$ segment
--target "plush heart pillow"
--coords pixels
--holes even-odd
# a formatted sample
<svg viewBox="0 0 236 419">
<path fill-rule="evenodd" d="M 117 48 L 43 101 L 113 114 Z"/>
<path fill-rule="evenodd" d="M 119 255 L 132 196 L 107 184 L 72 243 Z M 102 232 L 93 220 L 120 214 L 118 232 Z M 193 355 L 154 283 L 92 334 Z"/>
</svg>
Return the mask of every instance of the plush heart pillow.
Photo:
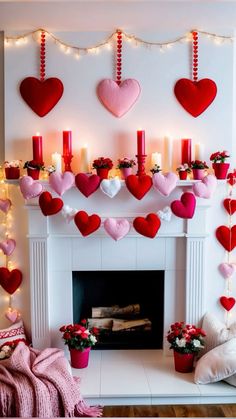
<svg viewBox="0 0 236 419">
<path fill-rule="evenodd" d="M 216 236 L 221 245 L 229 252 L 230 252 L 235 248 L 236 244 L 236 225 L 233 225 L 231 228 L 227 226 L 223 225 L 221 226 L 219 226 L 216 230 Z"/>
<path fill-rule="evenodd" d="M 194 195 L 190 192 L 186 192 L 184 193 L 183 193 L 180 200 L 176 200 L 171 203 L 171 210 L 177 217 L 191 219 L 194 215 L 196 204 L 196 199 Z"/>
<path fill-rule="evenodd" d="M 94 174 L 90 176 L 84 173 L 78 173 L 75 177 L 75 183 L 77 187 L 83 195 L 87 197 L 87 198 L 98 189 L 101 180 L 100 177 L 98 175 Z"/>
<path fill-rule="evenodd" d="M 154 188 L 160 193 L 165 196 L 169 196 L 171 192 L 175 189 L 177 183 L 178 177 L 175 173 L 169 173 L 163 174 L 159 173 L 155 173 L 152 179 Z"/>
<path fill-rule="evenodd" d="M 205 344 L 204 349 L 200 352 L 203 354 L 218 346 L 235 337 L 236 339 L 236 322 L 232 323 L 229 327 L 224 323 L 217 318 L 216 316 L 211 313 L 206 313 L 203 318 L 202 327 L 206 333 L 206 337 L 204 339 Z"/>
<path fill-rule="evenodd" d="M 41 183 L 34 180 L 33 180 L 31 176 L 23 176 L 20 180 L 19 185 L 20 183 L 20 189 L 22 194 L 25 199 L 30 199 L 36 197 L 40 195 L 43 189 L 43 187 Z"/>
<path fill-rule="evenodd" d="M 142 217 L 136 217 L 133 222 L 133 226 L 138 233 L 146 237 L 153 238 L 155 237 L 161 225 L 161 222 L 159 218 L 156 214 L 152 213 L 151 213 L 146 216 L 146 218 Z"/>
<path fill-rule="evenodd" d="M 22 280 L 22 272 L 18 269 L 14 269 L 10 272 L 9 269 L 5 267 L 0 267 L 0 284 L 4 290 L 10 294 L 12 294 L 18 289 L 21 284 Z"/>
<path fill-rule="evenodd" d="M 56 172 L 52 173 L 49 177 L 49 183 L 52 188 L 57 194 L 61 196 L 62 195 L 74 185 L 75 177 L 74 179 L 74 174 L 68 171 L 67 171 L 63 173 Z"/>
<path fill-rule="evenodd" d="M 52 198 L 52 195 L 47 191 L 46 191 L 42 193 L 39 198 L 39 205 L 44 216 L 50 216 L 60 212 L 63 207 L 63 201 L 59 198 Z"/>
<path fill-rule="evenodd" d="M 126 184 L 127 188 L 133 196 L 139 200 L 141 200 L 150 189 L 151 189 L 152 185 L 152 179 L 150 176 L 146 175 L 142 176 L 130 175 L 126 178 Z"/>
<path fill-rule="evenodd" d="M 97 214 L 93 214 L 90 216 L 84 211 L 78 211 L 74 217 L 74 221 L 77 227 L 83 236 L 85 237 L 91 234 L 96 231 L 100 227 L 101 223 L 101 219 L 100 218 Z"/>
<path fill-rule="evenodd" d="M 6 344 L 6 342 L 13 341 L 20 339 L 24 339 L 25 341 L 27 340 L 26 337 L 24 329 L 24 326 L 22 321 L 19 321 L 19 322 L 7 328 L 3 329 L 0 330 L 0 348 Z"/>
</svg>

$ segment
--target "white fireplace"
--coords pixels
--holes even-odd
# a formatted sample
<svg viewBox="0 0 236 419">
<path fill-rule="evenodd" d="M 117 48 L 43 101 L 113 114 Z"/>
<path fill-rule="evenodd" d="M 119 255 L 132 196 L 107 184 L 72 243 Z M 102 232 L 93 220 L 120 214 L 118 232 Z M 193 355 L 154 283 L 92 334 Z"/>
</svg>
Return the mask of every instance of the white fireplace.
<svg viewBox="0 0 236 419">
<path fill-rule="evenodd" d="M 173 215 L 170 221 L 162 221 L 160 229 L 155 239 L 144 238 L 132 228 L 126 237 L 117 242 L 108 236 L 102 227 L 96 232 L 86 238 L 82 237 L 74 222 L 67 223 L 60 213 L 50 217 L 44 217 L 37 203 L 38 199 L 26 202 L 29 218 L 29 226 L 28 235 L 30 247 L 31 318 L 33 346 L 40 348 L 53 346 L 64 347 L 59 330 L 60 325 L 73 322 L 72 286 L 72 271 L 125 270 L 161 270 L 165 270 L 164 299 L 164 335 L 172 322 L 179 320 L 185 320 L 191 323 L 199 323 L 205 311 L 204 302 L 204 283 L 205 265 L 204 256 L 205 240 L 207 236 L 207 209 L 210 205 L 209 200 L 198 199 L 194 218 L 189 220 L 184 220 Z M 135 216 L 145 216 L 149 213 L 161 210 L 175 199 L 179 199 L 183 192 L 190 191 L 193 181 L 179 183 L 169 197 L 163 197 L 153 189 L 140 201 L 134 198 L 124 186 L 116 198 L 110 199 L 99 190 L 87 199 L 75 187 L 62 196 L 64 203 L 79 210 L 86 210 L 89 214 L 97 213 L 103 220 L 108 217 L 123 217 L 129 220 L 131 224 Z M 45 188 L 56 196 L 47 183 Z"/>
</svg>

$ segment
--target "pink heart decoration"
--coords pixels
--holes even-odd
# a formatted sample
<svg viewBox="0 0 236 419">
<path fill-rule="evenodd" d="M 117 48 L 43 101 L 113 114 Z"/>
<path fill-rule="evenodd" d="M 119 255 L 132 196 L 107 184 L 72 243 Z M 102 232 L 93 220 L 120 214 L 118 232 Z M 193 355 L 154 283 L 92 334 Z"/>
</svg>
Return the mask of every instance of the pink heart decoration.
<svg viewBox="0 0 236 419">
<path fill-rule="evenodd" d="M 194 195 L 190 192 L 186 192 L 182 194 L 181 199 L 180 201 L 176 200 L 171 203 L 171 209 L 172 211 L 177 217 L 184 218 L 188 219 L 193 217 L 195 210 L 196 203 L 196 199 Z"/>
<path fill-rule="evenodd" d="M 127 221 L 129 220 L 123 219 L 107 218 L 104 222 L 104 228 L 107 233 L 115 240 L 117 241 L 121 239 L 128 234 L 128 233 L 130 229 L 130 223 Z"/>
<path fill-rule="evenodd" d="M 9 210 L 12 204 L 11 200 L 7 199 L 0 199 L 0 210 L 1 210 L 5 213 L 7 213 Z"/>
<path fill-rule="evenodd" d="M 0 248 L 3 252 L 5 255 L 9 256 L 13 253 L 14 249 L 15 251 L 16 243 L 14 239 L 7 239 L 2 242 L 0 242 Z"/>
<path fill-rule="evenodd" d="M 74 180 L 75 182 L 74 174 L 71 172 L 67 171 L 62 174 L 63 173 L 56 172 L 52 173 L 49 177 L 49 183 L 52 188 L 57 194 L 61 196 L 62 195 L 74 185 Z"/>
<path fill-rule="evenodd" d="M 159 173 L 155 173 L 152 179 L 154 188 L 163 195 L 166 196 L 170 195 L 170 194 L 175 188 L 177 183 L 178 177 L 175 173 L 169 173 L 163 174 Z"/>
<path fill-rule="evenodd" d="M 121 117 L 128 112 L 137 100 L 140 94 L 141 90 L 139 83 L 134 79 L 127 79 L 122 82 L 118 85 L 117 82 L 111 79 L 106 79 L 101 81 L 98 85 L 97 90 L 97 94 L 99 98 L 102 103 L 113 115 L 117 117 Z"/>
<path fill-rule="evenodd" d="M 213 175 L 207 175 L 209 176 L 205 176 L 202 180 L 193 185 L 193 190 L 194 194 L 198 197 L 207 199 L 211 197 L 216 188 L 217 184 L 217 180 L 215 176 Z"/>
<path fill-rule="evenodd" d="M 25 199 L 30 199 L 39 196 L 43 189 L 43 188 L 42 184 L 34 180 L 33 180 L 31 176 L 23 176 L 20 180 L 20 189 L 22 194 Z"/>
<path fill-rule="evenodd" d="M 5 317 L 12 323 L 15 323 L 19 318 L 19 313 L 18 311 L 14 309 L 15 310 L 10 310 L 5 313 Z"/>
<path fill-rule="evenodd" d="M 226 279 L 234 275 L 236 269 L 235 264 L 229 263 L 221 263 L 219 266 L 219 270 L 222 276 Z"/>
</svg>

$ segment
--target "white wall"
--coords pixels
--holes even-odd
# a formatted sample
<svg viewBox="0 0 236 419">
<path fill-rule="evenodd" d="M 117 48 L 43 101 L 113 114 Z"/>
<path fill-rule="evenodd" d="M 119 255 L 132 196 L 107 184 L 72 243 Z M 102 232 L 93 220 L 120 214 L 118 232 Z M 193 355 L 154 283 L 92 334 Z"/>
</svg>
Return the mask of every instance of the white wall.
<svg viewBox="0 0 236 419">
<path fill-rule="evenodd" d="M 101 79 L 113 77 L 113 52 L 105 49 L 98 55 L 85 55 L 78 61 L 71 55 L 66 55 L 49 39 L 47 43 L 47 60 L 46 75 L 60 78 L 63 82 L 65 90 L 63 97 L 55 108 L 44 118 L 37 117 L 23 101 L 18 92 L 18 87 L 21 80 L 29 76 L 38 76 L 38 45 L 31 38 L 25 46 L 18 47 L 14 46 L 5 50 L 5 146 L 7 159 L 20 158 L 24 161 L 32 158 L 31 136 L 37 131 L 42 132 L 45 163 L 49 164 L 52 151 L 62 152 L 62 130 L 69 126 L 73 132 L 73 168 L 76 173 L 79 169 L 79 154 L 81 146 L 86 142 L 90 148 L 91 159 L 103 155 L 111 157 L 115 160 L 126 155 L 132 156 L 136 155 L 136 129 L 141 126 L 146 132 L 147 169 L 149 168 L 150 152 L 160 150 L 162 137 L 168 132 L 175 140 L 175 156 L 173 168 L 179 163 L 180 139 L 186 137 L 205 144 L 205 158 L 209 163 L 209 154 L 219 149 L 226 149 L 233 154 L 233 102 L 234 48 L 233 44 L 215 45 L 208 37 L 199 36 L 199 78 L 207 77 L 213 79 L 219 88 L 216 99 L 206 112 L 198 118 L 194 118 L 185 112 L 174 97 L 173 86 L 179 78 L 190 77 L 189 65 L 190 61 L 189 43 L 178 43 L 165 53 L 161 53 L 158 48 L 148 49 L 141 46 L 135 48 L 124 42 L 123 65 L 123 78 L 131 77 L 138 80 L 143 91 L 137 103 L 129 113 L 120 119 L 115 118 L 101 105 L 96 95 L 96 86 Z M 9 35 L 13 33 L 13 28 L 22 31 L 42 26 L 53 31 L 60 38 L 67 42 L 87 46 L 93 45 L 107 37 L 117 27 L 121 27 L 125 30 L 147 40 L 170 40 L 196 27 L 218 33 L 233 35 L 233 18 L 235 14 L 235 5 L 230 2 L 218 2 L 213 5 L 209 2 L 203 5 L 198 2 L 136 2 L 127 2 L 107 4 L 107 2 L 80 2 L 63 4 L 55 3 L 15 4 L 2 2 L 0 6 L 0 27 L 6 30 Z M 226 222 L 227 218 L 221 206 L 221 201 L 226 192 L 223 186 L 214 197 L 214 205 L 209 214 L 209 245 L 207 255 L 207 266 L 209 282 L 206 286 L 206 298 L 207 308 L 216 312 L 222 317 L 223 311 L 218 304 L 218 297 L 224 294 L 225 283 L 217 271 L 217 267 L 224 259 L 224 249 L 215 242 L 214 231 L 217 226 Z M 23 291 L 24 299 L 23 312 L 25 318 L 29 313 L 29 302 L 26 290 L 27 278 L 27 257 L 24 249 L 26 228 L 24 219 L 17 232 L 18 264 L 26 276 Z M 6 307 L 2 297 L 1 308 Z M 57 19 L 55 15 L 55 8 L 59 11 Z M 1 315 L 0 324 L 4 322 Z"/>
</svg>

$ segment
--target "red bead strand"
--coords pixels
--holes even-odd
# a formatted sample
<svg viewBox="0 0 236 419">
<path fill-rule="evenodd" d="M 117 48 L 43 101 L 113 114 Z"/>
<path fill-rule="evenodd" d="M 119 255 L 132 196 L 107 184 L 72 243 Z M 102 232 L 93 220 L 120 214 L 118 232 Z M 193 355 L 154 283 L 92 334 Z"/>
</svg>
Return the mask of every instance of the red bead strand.
<svg viewBox="0 0 236 419">
<path fill-rule="evenodd" d="M 198 32 L 194 31 L 192 33 L 192 55 L 193 53 L 192 62 L 192 73 L 193 81 L 196 82 L 198 81 Z"/>
<path fill-rule="evenodd" d="M 41 31 L 40 51 L 40 81 L 44 82 L 43 81 L 45 80 L 45 50 L 46 36 L 44 31 Z"/>
<path fill-rule="evenodd" d="M 117 45 L 116 50 L 117 54 L 116 61 L 116 83 L 119 85 L 121 83 L 122 73 L 122 32 L 119 30 L 117 30 Z"/>
</svg>

